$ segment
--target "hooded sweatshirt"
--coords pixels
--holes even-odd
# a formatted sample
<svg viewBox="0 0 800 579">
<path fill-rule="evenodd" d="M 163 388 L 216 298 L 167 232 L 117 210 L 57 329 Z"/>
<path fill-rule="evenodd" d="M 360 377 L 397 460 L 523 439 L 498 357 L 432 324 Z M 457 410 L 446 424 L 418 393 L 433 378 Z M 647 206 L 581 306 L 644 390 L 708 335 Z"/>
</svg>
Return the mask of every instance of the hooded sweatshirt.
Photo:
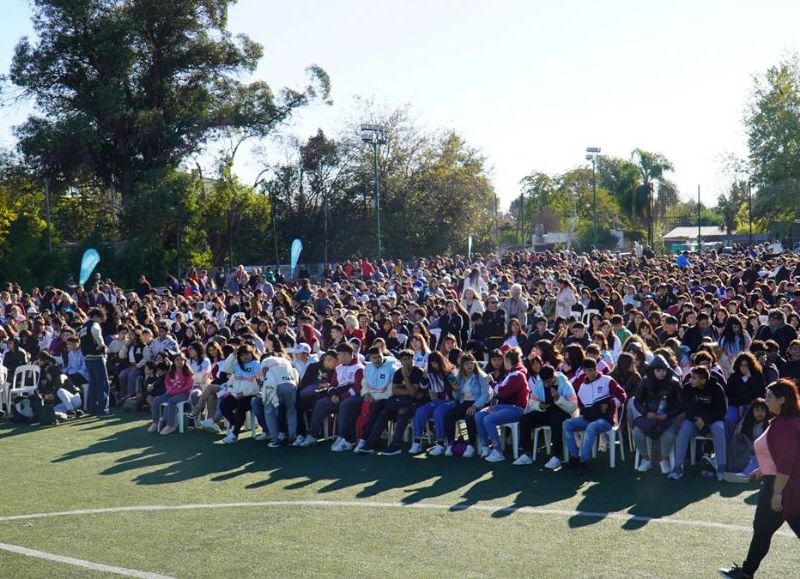
<svg viewBox="0 0 800 579">
<path fill-rule="evenodd" d="M 670 418 L 675 417 L 683 411 L 681 396 L 681 386 L 672 369 L 664 358 L 660 355 L 655 355 L 647 367 L 645 377 L 637 390 L 634 402 L 639 412 L 644 415 L 650 412 L 657 412 L 663 400 L 665 405 L 663 412 Z M 656 379 L 654 372 L 657 368 L 666 370 L 666 377 L 662 380 Z"/>
<path fill-rule="evenodd" d="M 495 389 L 499 399 L 499 404 L 510 404 L 518 406 L 525 409 L 528 401 L 529 393 L 527 371 L 523 364 L 519 364 L 512 368 L 504 379 Z"/>
</svg>

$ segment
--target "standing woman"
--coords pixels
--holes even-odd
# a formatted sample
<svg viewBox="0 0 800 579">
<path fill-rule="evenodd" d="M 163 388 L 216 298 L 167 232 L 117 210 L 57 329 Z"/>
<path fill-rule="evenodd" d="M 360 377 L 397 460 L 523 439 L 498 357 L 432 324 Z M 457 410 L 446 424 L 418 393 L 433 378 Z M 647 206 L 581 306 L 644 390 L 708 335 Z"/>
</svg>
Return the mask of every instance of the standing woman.
<svg viewBox="0 0 800 579">
<path fill-rule="evenodd" d="M 558 280 L 558 285 L 559 289 L 556 300 L 556 308 L 555 315 L 564 319 L 568 319 L 572 313 L 572 307 L 577 303 L 577 299 L 574 288 L 568 280 L 562 278 Z"/>
<path fill-rule="evenodd" d="M 740 579 L 753 577 L 763 559 L 768 553 L 772 537 L 785 521 L 800 539 L 800 395 L 794 381 L 782 379 L 767 388 L 766 401 L 771 414 L 775 416 L 765 432 L 755 440 L 754 447 L 759 467 L 751 476 L 751 480 L 761 480 L 754 522 L 754 532 L 746 559 L 741 567 L 737 565 L 730 569 L 719 570 L 720 576 Z"/>
</svg>

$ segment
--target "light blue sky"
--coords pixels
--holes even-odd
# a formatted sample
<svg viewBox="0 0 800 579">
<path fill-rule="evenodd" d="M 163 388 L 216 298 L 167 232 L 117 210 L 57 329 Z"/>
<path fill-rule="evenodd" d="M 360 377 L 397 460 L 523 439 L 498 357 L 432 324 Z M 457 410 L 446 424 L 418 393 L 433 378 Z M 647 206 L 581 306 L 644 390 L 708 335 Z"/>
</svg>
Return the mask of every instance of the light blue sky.
<svg viewBox="0 0 800 579">
<path fill-rule="evenodd" d="M 799 46 L 800 2 L 772 0 L 752 1 L 561 1 L 408 0 L 401 2 L 354 0 L 241 0 L 230 12 L 230 29 L 245 33 L 265 46 L 265 56 L 256 74 L 274 86 L 302 86 L 304 67 L 315 62 L 327 70 L 332 79 L 335 107 L 312 107 L 300 114 L 290 127 L 304 137 L 322 127 L 332 133 L 345 119 L 354 117 L 353 96 L 364 95 L 391 106 L 409 102 L 422 123 L 428 128 L 455 128 L 487 155 L 503 206 L 519 193 L 518 180 L 532 170 L 560 172 L 583 162 L 585 146 L 599 146 L 607 153 L 626 157 L 635 146 L 664 153 L 677 167 L 673 177 L 684 198 L 695 195 L 699 183 L 706 201 L 714 201 L 724 185 L 720 159 L 727 153 L 747 154 L 742 121 L 754 74 L 762 71 Z M 15 40 L 30 30 L 28 3 L 23 0 L 1 0 L 4 15 L 0 22 L 0 68 L 7 70 Z M 0 110 L 0 143 L 11 145 L 9 126 L 24 116 L 24 110 Z M 244 178 L 253 178 L 259 162 L 247 153 L 236 168 Z"/>
</svg>

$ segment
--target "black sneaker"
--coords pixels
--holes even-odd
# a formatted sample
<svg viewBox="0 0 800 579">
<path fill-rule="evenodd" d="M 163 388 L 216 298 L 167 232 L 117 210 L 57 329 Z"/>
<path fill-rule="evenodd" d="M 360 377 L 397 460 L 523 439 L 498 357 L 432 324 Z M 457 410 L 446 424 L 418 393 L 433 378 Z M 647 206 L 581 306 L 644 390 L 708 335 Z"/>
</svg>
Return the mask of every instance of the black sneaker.
<svg viewBox="0 0 800 579">
<path fill-rule="evenodd" d="M 753 576 L 746 573 L 738 565 L 734 565 L 731 569 L 718 569 L 718 575 L 722 577 L 734 579 L 752 579 Z"/>
<path fill-rule="evenodd" d="M 574 469 L 579 465 L 580 461 L 578 457 L 570 456 L 569 460 L 565 463 L 563 465 L 565 468 Z"/>
<path fill-rule="evenodd" d="M 580 459 L 575 467 L 575 471 L 577 475 L 585 475 L 587 471 L 587 463 L 581 460 Z"/>
<path fill-rule="evenodd" d="M 401 450 L 398 445 L 391 444 L 385 449 L 378 454 L 384 456 L 393 456 L 401 454 Z"/>
</svg>

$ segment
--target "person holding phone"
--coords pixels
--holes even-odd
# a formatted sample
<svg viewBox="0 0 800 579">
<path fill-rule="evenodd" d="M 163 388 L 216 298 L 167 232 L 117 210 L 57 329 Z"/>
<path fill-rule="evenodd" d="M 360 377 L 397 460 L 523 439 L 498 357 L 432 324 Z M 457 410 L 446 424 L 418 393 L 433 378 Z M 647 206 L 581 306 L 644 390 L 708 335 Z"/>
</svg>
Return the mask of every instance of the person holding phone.
<svg viewBox="0 0 800 579">
<path fill-rule="evenodd" d="M 538 375 L 529 379 L 530 394 L 525 413 L 520 419 L 520 443 L 521 453 L 513 464 L 518 465 L 532 464 L 531 432 L 536 428 L 547 426 L 551 428 L 551 448 L 550 457 L 544 468 L 552 470 L 561 466 L 560 457 L 563 453 L 563 422 L 576 415 L 578 406 L 576 392 L 565 374 L 556 371 L 552 366 L 546 365 L 541 368 Z"/>
<path fill-rule="evenodd" d="M 753 526 L 754 530 L 747 556 L 741 567 L 737 565 L 731 568 L 718 570 L 721 576 L 737 579 L 753 578 L 769 549 L 772 537 L 785 521 L 800 539 L 800 396 L 797 385 L 792 380 L 782 379 L 767 387 L 766 402 L 770 412 L 774 417 L 764 433 L 755 440 L 754 447 L 759 466 L 751 475 L 751 480 L 761 482 Z"/>
</svg>

